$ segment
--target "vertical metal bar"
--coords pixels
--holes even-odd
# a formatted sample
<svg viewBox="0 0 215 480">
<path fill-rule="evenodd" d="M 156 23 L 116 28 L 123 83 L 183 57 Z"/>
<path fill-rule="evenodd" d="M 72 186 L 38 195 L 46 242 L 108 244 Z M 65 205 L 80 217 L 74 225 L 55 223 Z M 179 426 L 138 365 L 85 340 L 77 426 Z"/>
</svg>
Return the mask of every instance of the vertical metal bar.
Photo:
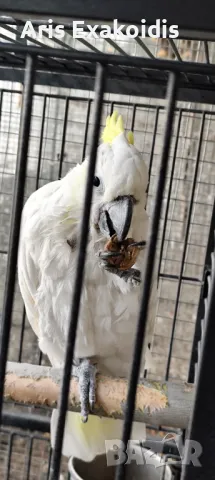
<svg viewBox="0 0 215 480">
<path fill-rule="evenodd" d="M 25 308 L 23 306 L 22 321 L 21 327 L 20 340 L 19 345 L 18 360 L 16 361 L 20 362 L 22 361 L 23 345 L 25 332 L 26 316 Z M 41 351 L 39 349 L 39 356 L 38 365 L 42 365 L 41 364 L 43 358 L 43 355 Z"/>
<path fill-rule="evenodd" d="M 48 466 L 46 478 L 48 480 L 50 475 L 51 462 L 52 458 L 52 449 L 51 447 L 49 451 L 48 462 Z"/>
<path fill-rule="evenodd" d="M 156 109 L 155 121 L 153 133 L 152 144 L 150 155 L 149 166 L 149 183 L 150 181 L 151 171 L 152 167 L 152 163 L 154 154 L 154 150 L 156 138 L 157 130 L 158 120 L 160 109 L 158 106 Z"/>
<path fill-rule="evenodd" d="M 176 160 L 178 146 L 181 123 L 182 115 L 182 111 L 180 108 L 176 135 L 176 139 L 174 149 L 172 165 L 170 176 L 170 180 L 167 199 L 165 214 L 164 223 L 163 227 L 160 251 L 159 263 L 158 268 L 158 275 L 160 272 L 161 265 L 163 250 L 165 237 L 167 221 L 168 217 L 169 205 L 171 196 L 173 179 L 174 177 L 174 172 Z"/>
<path fill-rule="evenodd" d="M 171 335 L 167 362 L 166 375 L 165 377 L 168 381 L 171 359 L 175 329 L 177 316 L 179 301 L 181 289 L 185 258 L 187 249 L 187 245 L 190 227 L 192 213 L 193 207 L 194 197 L 199 164 L 200 160 L 203 136 L 204 131 L 205 119 L 205 112 L 203 112 L 202 117 L 201 127 L 197 153 L 196 163 L 193 180 L 192 185 L 190 201 L 185 232 L 184 244 L 183 248 L 179 278 L 178 286 L 177 290 L 175 306 L 173 318 L 172 330 Z"/>
<path fill-rule="evenodd" d="M 204 303 L 207 296 L 207 277 L 211 270 L 211 265 L 210 267 L 211 259 L 211 253 L 213 249 L 214 238 L 215 224 L 215 200 L 214 202 L 211 219 L 209 234 L 208 241 L 205 258 L 204 266 L 204 270 L 202 280 L 202 288 L 199 303 L 196 322 L 191 356 L 188 377 L 188 383 L 194 383 L 195 379 L 195 364 L 197 364 L 198 358 L 198 343 L 201 338 L 201 321 L 204 316 L 204 310 L 205 306 Z"/>
<path fill-rule="evenodd" d="M 113 113 L 115 102 L 111 102 L 110 109 L 110 115 L 114 114 Z"/>
<path fill-rule="evenodd" d="M 89 126 L 89 122 L 91 107 L 92 100 L 90 99 L 89 98 L 88 103 L 87 109 L 86 122 L 84 136 L 83 148 L 82 153 L 82 162 L 84 161 L 86 152 L 86 147 L 88 132 Z"/>
<path fill-rule="evenodd" d="M 136 110 L 137 107 L 135 103 L 133 106 L 132 116 L 131 125 L 131 131 L 135 130 L 134 129 L 135 122 Z"/>
<path fill-rule="evenodd" d="M 45 95 L 44 98 L 41 127 L 40 135 L 40 139 L 38 159 L 36 178 L 35 190 L 39 189 L 39 181 L 41 164 L 42 154 L 43 138 L 44 134 L 45 116 L 47 99 L 47 95 Z M 21 362 L 22 357 L 22 353 L 24 337 L 25 327 L 25 323 L 26 315 L 25 308 L 23 308 L 22 321 L 22 322 L 19 347 L 18 362 Z M 39 358 L 40 365 L 41 363 L 42 358 Z M 42 357 L 42 353 L 40 351 L 40 357 Z"/>
<path fill-rule="evenodd" d="M 169 42 L 174 53 L 176 57 L 179 62 L 182 62 L 182 59 L 179 52 L 177 47 L 172 39 L 169 38 L 168 41 Z"/>
<path fill-rule="evenodd" d="M 19 348 L 18 358 L 18 362 L 21 362 L 22 358 L 22 353 L 24 337 L 25 326 L 25 322 L 26 314 L 25 309 L 23 306 L 22 321 L 20 337 Z"/>
<path fill-rule="evenodd" d="M 38 160 L 36 178 L 36 182 L 35 189 L 37 190 L 39 187 L 39 181 L 41 165 L 42 154 L 42 150 L 44 137 L 45 116 L 46 111 L 47 95 L 45 95 L 44 99 L 42 117 L 41 127 L 40 136 L 40 140 L 39 149 Z"/>
<path fill-rule="evenodd" d="M 148 195 L 150 182 L 152 165 L 154 153 L 155 144 L 156 138 L 158 121 L 160 109 L 160 107 L 156 107 L 155 121 L 153 133 L 152 144 L 151 149 L 149 162 L 148 179 L 147 193 L 147 197 L 146 202 L 145 209 L 147 209 Z"/>
<path fill-rule="evenodd" d="M 13 438 L 14 434 L 12 432 L 9 437 L 8 448 L 7 462 L 5 474 L 5 480 L 9 480 L 10 474 L 11 459 L 12 451 Z"/>
<path fill-rule="evenodd" d="M 136 390 L 139 376 L 145 330 L 146 326 L 148 309 L 153 271 L 154 264 L 156 253 L 156 248 L 159 226 L 163 194 L 165 183 L 168 161 L 175 106 L 177 91 L 177 79 L 175 73 L 169 73 L 167 93 L 168 104 L 163 146 L 161 158 L 160 168 L 152 219 L 146 257 L 146 262 L 143 280 L 143 290 L 140 310 L 133 354 L 133 358 L 130 377 L 127 399 L 125 411 L 125 416 L 122 439 L 123 445 L 126 447 L 130 438 L 134 413 L 136 396 Z M 123 480 L 125 477 L 125 465 L 122 463 L 117 466 L 115 480 Z"/>
<path fill-rule="evenodd" d="M 204 47 L 206 60 L 207 64 L 210 64 L 209 52 L 208 43 L 207 41 L 204 41 Z"/>
<path fill-rule="evenodd" d="M 80 304 L 81 295 L 84 276 L 84 269 L 86 254 L 86 250 L 88 238 L 88 228 L 90 215 L 93 190 L 93 178 L 95 171 L 101 119 L 102 109 L 103 95 L 105 87 L 105 69 L 102 65 L 97 64 L 96 72 L 95 91 L 94 129 L 93 127 L 92 141 L 89 158 L 89 166 L 86 186 L 84 206 L 81 225 L 81 231 L 77 265 L 75 282 L 74 283 L 75 287 L 73 292 L 71 314 L 66 351 L 64 368 L 62 385 L 59 406 L 59 415 L 55 443 L 50 472 L 50 480 L 58 480 L 60 470 L 62 446 L 64 431 L 70 381 L 74 351 Z"/>
<path fill-rule="evenodd" d="M 15 182 L 11 220 L 11 225 L 7 266 L 4 299 L 2 313 L 2 318 L 0 338 L 0 425 L 1 423 L 2 405 L 3 401 L 4 383 L 6 365 L 11 325 L 15 283 L 16 279 L 16 269 L 18 252 L 20 228 L 21 217 L 24 198 L 25 183 L 27 163 L 30 127 L 31 119 L 33 89 L 34 83 L 35 61 L 33 57 L 28 55 L 26 61 L 22 110 L 20 130 L 20 135 Z"/>
<path fill-rule="evenodd" d="M 31 436 L 29 439 L 28 449 L 26 465 L 26 480 L 29 480 L 30 475 L 31 463 L 32 452 L 33 444 L 33 439 Z"/>
<path fill-rule="evenodd" d="M 194 402 L 194 408 L 193 408 L 185 446 L 185 453 L 183 461 L 181 480 L 202 480 L 215 478 L 215 434 L 215 417 L 214 413 L 215 395 L 215 391 L 214 372 L 213 367 L 215 363 L 215 351 L 214 347 L 215 329 L 215 324 L 214 320 L 215 316 L 215 254 L 213 248 L 212 259 L 212 268 L 211 275 L 209 279 L 209 284 L 208 297 L 205 305 L 204 328 L 204 332 L 201 344 L 201 348 Z M 199 451 L 198 459 L 200 466 L 193 464 L 191 455 L 192 451 L 192 441 L 197 442 L 194 448 L 198 445 Z"/>
<path fill-rule="evenodd" d="M 69 102 L 70 100 L 68 96 L 66 99 L 64 118 L 63 129 L 63 130 L 61 146 L 59 169 L 58 174 L 58 178 L 61 179 L 63 162 L 65 145 L 66 132 L 67 128 L 67 123 L 69 106 Z"/>
<path fill-rule="evenodd" d="M 4 94 L 3 90 L 1 90 L 0 97 L 0 126 L 1 124 L 1 117 L 2 111 L 3 97 L 3 92 Z"/>
<path fill-rule="evenodd" d="M 42 352 L 40 350 L 39 353 L 38 365 L 41 365 L 42 364 L 43 356 Z"/>
</svg>

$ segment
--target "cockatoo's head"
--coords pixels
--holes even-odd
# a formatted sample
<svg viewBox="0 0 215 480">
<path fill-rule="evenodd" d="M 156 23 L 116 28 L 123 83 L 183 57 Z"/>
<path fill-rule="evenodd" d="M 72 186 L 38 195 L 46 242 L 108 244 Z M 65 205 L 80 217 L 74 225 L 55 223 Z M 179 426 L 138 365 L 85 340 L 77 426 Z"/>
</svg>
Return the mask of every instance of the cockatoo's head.
<svg viewBox="0 0 215 480">
<path fill-rule="evenodd" d="M 137 242 L 144 238 L 138 238 L 143 234 L 144 230 L 143 223 L 149 221 L 145 211 L 148 181 L 148 171 L 145 162 L 133 144 L 133 135 L 130 131 L 126 138 L 126 136 L 121 115 L 120 117 L 115 111 L 110 118 L 108 116 L 102 136 L 103 143 L 99 146 L 98 153 L 96 170 L 94 180 L 93 205 L 91 218 L 92 226 L 100 237 L 110 238 L 113 234 L 117 235 L 119 241 L 124 240 L 129 233 Z"/>
<path fill-rule="evenodd" d="M 111 117 L 107 118 L 105 127 L 102 134 L 102 142 L 98 148 L 97 157 L 90 222 L 91 242 L 98 247 L 100 242 L 105 243 L 115 234 L 120 242 L 128 236 L 133 238 L 135 242 L 146 240 L 144 236 L 148 229 L 148 216 L 145 210 L 147 196 L 148 176 L 147 167 L 141 155 L 133 145 L 134 141 L 132 131 L 126 136 L 121 116 L 114 112 Z M 87 159 L 81 164 L 77 164 L 62 180 L 62 188 L 59 193 L 63 199 L 63 206 L 61 218 L 60 229 L 66 236 L 70 235 L 71 225 L 76 225 L 78 231 L 82 214 L 89 160 Z"/>
</svg>

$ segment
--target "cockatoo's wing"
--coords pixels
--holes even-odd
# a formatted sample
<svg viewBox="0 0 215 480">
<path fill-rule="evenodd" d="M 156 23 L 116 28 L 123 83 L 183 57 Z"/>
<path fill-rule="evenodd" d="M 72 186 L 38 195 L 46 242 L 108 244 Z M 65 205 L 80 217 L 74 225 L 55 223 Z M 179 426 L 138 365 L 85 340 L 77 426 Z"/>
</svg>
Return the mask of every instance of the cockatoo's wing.
<svg viewBox="0 0 215 480">
<path fill-rule="evenodd" d="M 18 271 L 19 281 L 19 285 L 22 297 L 24 301 L 26 313 L 28 319 L 35 334 L 39 337 L 39 331 L 38 314 L 37 309 L 35 305 L 35 299 L 38 283 L 38 272 L 31 256 L 30 250 L 26 244 L 22 241 L 21 247 L 19 251 L 19 264 L 20 266 Z"/>
<path fill-rule="evenodd" d="M 27 317 L 35 333 L 38 337 L 40 336 L 38 320 L 38 313 L 35 302 L 37 290 L 39 285 L 40 277 L 40 271 L 34 247 L 35 245 L 35 237 L 41 235 L 40 226 L 40 222 L 41 212 L 44 208 L 48 200 L 50 201 L 51 196 L 56 196 L 60 189 L 60 181 L 56 181 L 45 185 L 31 195 L 25 204 L 22 215 L 20 235 L 18 257 L 18 280 L 21 293 L 25 306 Z"/>
</svg>

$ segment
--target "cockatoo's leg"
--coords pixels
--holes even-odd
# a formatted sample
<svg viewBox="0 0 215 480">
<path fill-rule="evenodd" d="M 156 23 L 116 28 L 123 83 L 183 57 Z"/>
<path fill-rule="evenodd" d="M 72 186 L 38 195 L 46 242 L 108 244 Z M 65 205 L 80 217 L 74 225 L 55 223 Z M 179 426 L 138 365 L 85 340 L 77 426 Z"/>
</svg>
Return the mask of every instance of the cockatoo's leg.
<svg viewBox="0 0 215 480">
<path fill-rule="evenodd" d="M 96 375 L 97 371 L 96 365 L 90 359 L 86 358 L 87 359 L 79 359 L 79 365 L 77 366 L 74 365 L 72 369 L 72 375 L 78 377 L 81 407 L 81 412 L 82 420 L 84 423 L 88 421 L 89 407 L 91 411 L 94 407 L 95 401 Z"/>
<path fill-rule="evenodd" d="M 135 286 L 140 284 L 141 282 L 141 273 L 138 269 L 132 268 L 131 269 L 122 271 L 115 267 L 110 265 L 107 260 L 102 259 L 99 264 L 101 268 L 102 268 L 111 273 L 116 275 L 121 278 L 126 282 L 133 284 Z"/>
</svg>

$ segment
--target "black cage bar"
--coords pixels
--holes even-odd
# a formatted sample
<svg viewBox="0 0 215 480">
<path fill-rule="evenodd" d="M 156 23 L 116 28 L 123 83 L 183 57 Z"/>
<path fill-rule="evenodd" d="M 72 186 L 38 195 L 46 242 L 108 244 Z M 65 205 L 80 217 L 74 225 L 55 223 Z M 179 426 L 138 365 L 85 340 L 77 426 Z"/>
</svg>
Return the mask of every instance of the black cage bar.
<svg viewBox="0 0 215 480">
<path fill-rule="evenodd" d="M 30 125 L 32 101 L 32 97 L 34 82 L 35 61 L 33 57 L 27 55 L 26 62 L 26 70 L 23 99 L 23 106 L 20 133 L 20 139 L 17 163 L 16 181 L 13 202 L 13 208 L 11 222 L 11 230 L 9 246 L 6 281 L 5 284 L 5 293 L 2 314 L 2 318 L 0 342 L 0 415 L 1 417 L 2 408 L 5 371 L 7 358 L 11 321 L 14 293 L 16 273 L 16 268 L 18 251 L 21 214 L 23 205 L 26 171 Z"/>
<path fill-rule="evenodd" d="M 171 131 L 173 122 L 175 103 L 177 91 L 177 78 L 174 74 L 170 74 L 168 83 L 167 98 L 168 103 L 167 110 L 167 117 L 164 136 L 164 142 L 160 166 L 159 179 L 156 192 L 155 203 L 151 225 L 151 229 L 149 237 L 147 255 L 147 260 L 143 280 L 143 288 L 142 299 L 133 354 L 133 358 L 130 377 L 129 387 L 125 412 L 125 418 L 122 439 L 124 445 L 128 445 L 132 428 L 133 413 L 135 406 L 136 391 L 140 369 L 142 350 L 146 325 L 150 292 L 154 266 L 157 237 L 161 210 L 163 192 L 165 183 L 165 177 L 167 169 L 167 164 L 171 138 Z M 117 469 L 116 476 L 116 480 L 121 480 L 125 477 L 124 464 L 120 463 Z"/>
<path fill-rule="evenodd" d="M 93 180 L 96 162 L 96 154 L 98 142 L 102 109 L 102 103 L 105 84 L 105 71 L 103 66 L 98 63 L 95 87 L 95 102 L 94 125 L 89 161 L 89 166 L 86 189 L 82 222 L 77 269 L 75 286 L 72 305 L 71 318 L 66 351 L 64 374 L 61 395 L 59 413 L 59 418 L 54 451 L 53 460 L 51 467 L 51 475 L 50 480 L 54 480 L 58 478 L 60 469 L 60 462 L 63 438 L 65 419 L 67 407 L 70 379 L 74 350 L 76 333 L 82 288 L 87 241 L 88 237 L 88 229 L 93 187 Z"/>
</svg>

